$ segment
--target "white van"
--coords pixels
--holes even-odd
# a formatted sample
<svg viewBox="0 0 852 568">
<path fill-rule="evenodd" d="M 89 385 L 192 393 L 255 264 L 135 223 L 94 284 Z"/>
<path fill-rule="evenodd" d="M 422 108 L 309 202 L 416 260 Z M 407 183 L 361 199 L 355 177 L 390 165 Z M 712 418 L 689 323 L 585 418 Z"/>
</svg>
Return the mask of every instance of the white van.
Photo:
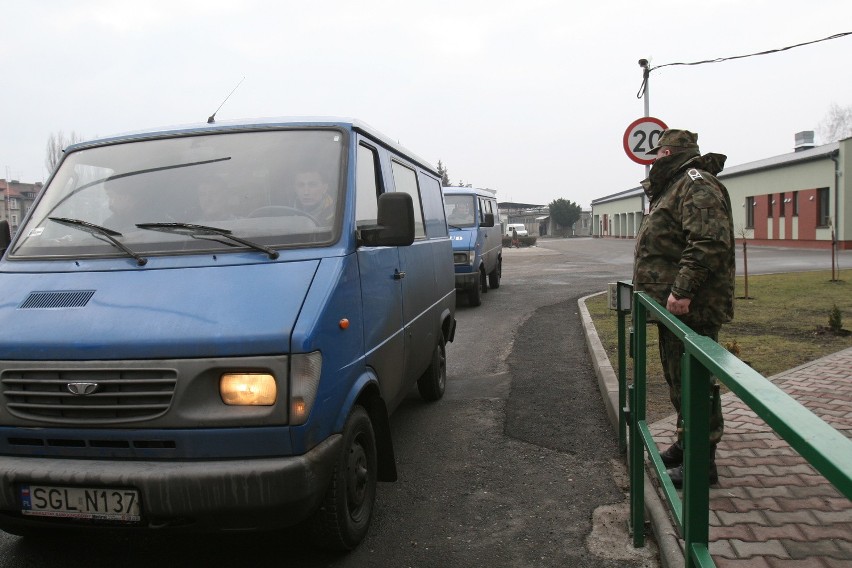
<svg viewBox="0 0 852 568">
<path fill-rule="evenodd" d="M 515 229 L 518 237 L 528 236 L 528 232 L 524 224 L 520 223 L 508 223 L 506 229 L 506 237 L 513 237 L 512 230 Z"/>
</svg>

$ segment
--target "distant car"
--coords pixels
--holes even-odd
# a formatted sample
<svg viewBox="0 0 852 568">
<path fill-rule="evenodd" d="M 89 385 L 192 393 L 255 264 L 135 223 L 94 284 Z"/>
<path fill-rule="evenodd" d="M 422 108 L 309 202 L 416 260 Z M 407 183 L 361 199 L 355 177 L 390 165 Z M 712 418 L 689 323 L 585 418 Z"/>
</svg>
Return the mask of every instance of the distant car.
<svg viewBox="0 0 852 568">
<path fill-rule="evenodd" d="M 509 223 L 506 228 L 506 237 L 513 237 L 512 229 L 516 229 L 517 236 L 521 237 L 524 236 L 528 236 L 528 232 L 524 224 L 516 223 Z"/>
</svg>

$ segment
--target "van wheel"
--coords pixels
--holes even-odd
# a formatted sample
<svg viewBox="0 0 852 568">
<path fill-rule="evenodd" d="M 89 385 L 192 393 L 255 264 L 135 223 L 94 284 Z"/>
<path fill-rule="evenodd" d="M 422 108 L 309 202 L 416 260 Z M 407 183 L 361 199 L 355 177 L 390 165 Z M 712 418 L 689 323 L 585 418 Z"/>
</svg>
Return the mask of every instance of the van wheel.
<svg viewBox="0 0 852 568">
<path fill-rule="evenodd" d="M 442 336 L 440 336 L 434 350 L 432 360 L 429 366 L 422 376 L 418 380 L 418 389 L 421 396 L 425 401 L 431 402 L 439 400 L 443 395 L 445 391 L 447 374 L 446 361 L 446 354 L 445 343 Z"/>
<path fill-rule="evenodd" d="M 481 281 L 482 277 L 480 272 L 477 271 L 472 287 L 468 291 L 468 300 L 470 305 L 475 307 L 481 305 L 481 292 L 482 286 Z"/>
<path fill-rule="evenodd" d="M 377 472 L 377 452 L 374 431 L 369 415 L 363 407 L 355 406 L 347 420 L 343 433 L 343 448 L 333 471 L 332 478 L 323 502 L 309 522 L 314 543 L 324 548 L 338 551 L 348 551 L 354 549 L 366 535 L 370 524 L 376 494 Z"/>
<path fill-rule="evenodd" d="M 480 274 L 481 274 L 480 278 L 481 292 L 482 294 L 486 294 L 489 290 L 488 282 L 487 277 L 484 271 L 484 264 L 480 270 Z"/>
<path fill-rule="evenodd" d="M 44 541 L 56 539 L 60 539 L 70 533 L 49 527 L 32 527 L 12 526 L 8 527 L 4 525 L 0 529 L 1 530 L 15 536 L 26 538 L 35 541 L 35 539 L 41 539 Z"/>
<path fill-rule="evenodd" d="M 498 260 L 497 264 L 492 272 L 488 276 L 488 282 L 491 289 L 496 289 L 500 287 L 500 281 L 502 274 L 502 260 Z"/>
</svg>

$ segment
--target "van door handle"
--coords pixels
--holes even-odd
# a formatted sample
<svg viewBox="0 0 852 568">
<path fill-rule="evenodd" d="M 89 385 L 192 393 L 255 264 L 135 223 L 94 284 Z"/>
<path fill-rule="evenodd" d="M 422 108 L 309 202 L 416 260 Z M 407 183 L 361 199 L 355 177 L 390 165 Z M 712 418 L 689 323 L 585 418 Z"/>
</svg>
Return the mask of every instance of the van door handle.
<svg viewBox="0 0 852 568">
<path fill-rule="evenodd" d="M 396 280 L 400 280 L 404 278 L 405 278 L 406 274 L 404 271 L 400 271 L 396 268 L 394 274 L 394 279 Z"/>
</svg>

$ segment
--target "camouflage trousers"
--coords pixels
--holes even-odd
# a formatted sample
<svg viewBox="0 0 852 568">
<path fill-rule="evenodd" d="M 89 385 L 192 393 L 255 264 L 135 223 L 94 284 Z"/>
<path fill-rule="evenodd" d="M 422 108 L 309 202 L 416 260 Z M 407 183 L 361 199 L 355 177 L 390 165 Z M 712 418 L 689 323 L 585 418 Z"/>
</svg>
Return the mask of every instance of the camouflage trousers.
<svg viewBox="0 0 852 568">
<path fill-rule="evenodd" d="M 681 408 L 682 387 L 681 378 L 681 361 L 685 350 L 682 342 L 662 324 L 658 324 L 660 357 L 666 381 L 669 387 L 670 399 L 677 413 L 677 437 L 680 442 L 683 437 L 683 428 Z M 724 427 L 718 382 L 715 377 L 711 377 L 711 383 L 710 412 L 709 429 L 711 445 L 716 445 L 722 438 Z M 694 326 L 693 331 L 717 341 L 720 326 Z"/>
</svg>

